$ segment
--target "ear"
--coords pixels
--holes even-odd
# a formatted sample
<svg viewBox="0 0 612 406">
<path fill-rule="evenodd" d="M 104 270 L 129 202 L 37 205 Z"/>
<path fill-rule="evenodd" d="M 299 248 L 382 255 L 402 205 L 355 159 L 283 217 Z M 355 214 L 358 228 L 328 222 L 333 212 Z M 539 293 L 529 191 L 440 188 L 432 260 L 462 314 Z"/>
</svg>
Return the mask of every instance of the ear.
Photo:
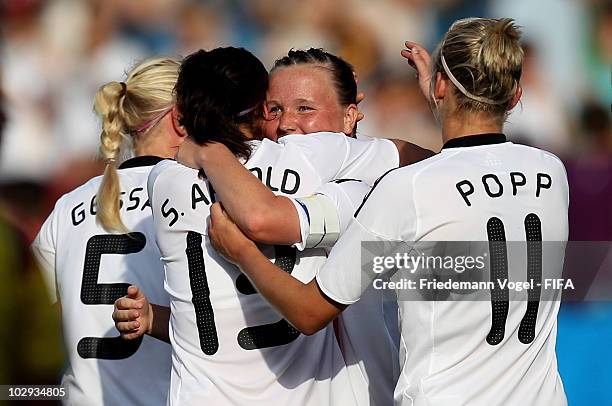
<svg viewBox="0 0 612 406">
<path fill-rule="evenodd" d="M 358 120 L 358 110 L 356 104 L 351 104 L 345 108 L 343 120 L 343 132 L 347 135 L 351 136 Z"/>
<path fill-rule="evenodd" d="M 509 105 L 508 110 L 512 110 L 516 105 L 519 101 L 522 96 L 522 88 L 520 84 L 520 82 L 517 86 L 516 92 L 511 101 Z"/>
<path fill-rule="evenodd" d="M 185 137 L 188 135 L 186 129 L 180 123 L 180 114 L 177 109 L 176 107 L 177 106 L 173 107 L 171 112 L 172 120 L 172 124 L 175 132 L 181 137 Z"/>
<path fill-rule="evenodd" d="M 448 86 L 448 80 L 441 72 L 437 72 L 435 80 L 434 91 L 433 97 L 438 100 L 444 99 Z"/>
</svg>

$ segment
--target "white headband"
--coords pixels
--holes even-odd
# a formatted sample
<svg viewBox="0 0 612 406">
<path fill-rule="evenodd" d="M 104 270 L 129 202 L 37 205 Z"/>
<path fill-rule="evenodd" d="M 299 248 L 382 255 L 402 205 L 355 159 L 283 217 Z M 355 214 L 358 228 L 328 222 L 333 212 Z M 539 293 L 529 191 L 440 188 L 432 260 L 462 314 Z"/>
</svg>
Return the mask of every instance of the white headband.
<svg viewBox="0 0 612 406">
<path fill-rule="evenodd" d="M 465 88 L 454 76 L 451 72 L 448 66 L 442 53 L 440 51 L 442 65 L 446 74 L 454 85 L 467 97 L 476 101 L 487 104 L 498 105 L 504 104 L 508 102 L 509 98 L 502 101 L 497 101 L 487 98 L 479 96 L 474 95 L 465 89 Z"/>
</svg>

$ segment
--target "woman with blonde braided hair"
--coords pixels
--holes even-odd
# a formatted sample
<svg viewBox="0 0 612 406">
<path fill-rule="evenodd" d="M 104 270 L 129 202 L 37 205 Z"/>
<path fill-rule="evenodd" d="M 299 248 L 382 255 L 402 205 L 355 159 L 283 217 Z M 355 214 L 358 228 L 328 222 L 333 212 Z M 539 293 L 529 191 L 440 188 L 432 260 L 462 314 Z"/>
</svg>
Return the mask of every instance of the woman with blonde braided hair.
<svg viewBox="0 0 612 406">
<path fill-rule="evenodd" d="M 179 62 L 169 59 L 150 59 L 140 64 L 130 72 L 125 82 L 110 82 L 100 88 L 95 97 L 94 109 L 102 119 L 103 130 L 101 134 L 100 151 L 106 163 L 106 168 L 97 199 L 98 210 L 96 215 L 98 220 L 106 230 L 126 231 L 119 215 L 119 181 L 115 164 L 121 156 L 121 148 L 127 144 L 133 149 L 135 157 L 149 155 L 173 159 L 184 136 L 170 114 L 174 106 L 172 94 L 176 81 Z"/>
<path fill-rule="evenodd" d="M 115 335 L 111 315 L 114 301 L 127 293 L 129 284 L 141 285 L 159 304 L 168 304 L 168 297 L 163 288 L 164 272 L 153 233 L 153 223 L 147 191 L 147 178 L 153 166 L 162 159 L 174 157 L 185 136 L 174 114 L 173 90 L 178 76 L 179 62 L 172 59 L 157 58 L 145 60 L 133 68 L 122 83 L 114 81 L 101 86 L 95 96 L 94 108 L 101 119 L 100 152 L 106 164 L 104 175 L 96 177 L 59 199 L 52 213 L 43 225 L 32 247 L 48 282 L 52 298 L 61 307 L 65 342 L 70 365 L 62 378 L 69 394 L 70 404 L 79 405 L 127 404 L 138 405 L 164 405 L 169 386 L 171 363 L 171 346 L 150 337 L 128 342 Z M 126 155 L 135 156 L 117 166 Z"/>
</svg>

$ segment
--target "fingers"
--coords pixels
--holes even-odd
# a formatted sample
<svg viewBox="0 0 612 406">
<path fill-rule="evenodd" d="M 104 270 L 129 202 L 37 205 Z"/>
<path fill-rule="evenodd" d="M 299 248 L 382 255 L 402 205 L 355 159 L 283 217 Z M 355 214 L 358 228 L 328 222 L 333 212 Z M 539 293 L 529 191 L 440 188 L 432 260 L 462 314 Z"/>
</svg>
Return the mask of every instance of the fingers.
<svg viewBox="0 0 612 406">
<path fill-rule="evenodd" d="M 191 138 L 192 137 L 187 137 L 182 143 L 179 148 L 175 158 L 180 163 L 186 166 L 190 167 L 194 169 L 199 169 L 196 164 L 194 156 L 197 154 L 199 147 Z"/>
<path fill-rule="evenodd" d="M 144 331 L 140 329 L 140 322 L 126 322 L 124 323 L 117 323 L 115 324 L 118 331 L 120 332 L 120 336 L 124 339 L 129 340 L 135 339 L 143 335 L 144 335 Z"/>
<path fill-rule="evenodd" d="M 127 297 L 131 298 L 132 299 L 137 299 L 139 295 L 141 292 L 138 286 L 134 285 L 132 285 L 128 287 L 127 293 Z"/>
<path fill-rule="evenodd" d="M 140 331 L 141 323 L 138 319 L 141 315 L 141 311 L 134 309 L 134 306 L 142 307 L 142 303 L 126 297 L 118 299 L 115 303 L 115 308 L 112 314 L 116 329 L 120 332 L 121 338 L 129 340 L 136 339 L 144 334 L 144 330 Z"/>
<path fill-rule="evenodd" d="M 118 322 L 115 324 L 118 331 L 123 334 L 136 333 L 140 326 L 140 321 L 132 321 L 130 322 Z"/>
<path fill-rule="evenodd" d="M 130 298 L 126 296 L 120 298 L 115 301 L 115 308 L 119 310 L 142 309 L 144 304 L 142 300 L 138 300 Z"/>
<path fill-rule="evenodd" d="M 428 73 L 429 69 L 430 57 L 428 51 L 423 47 L 416 43 L 410 41 L 406 41 L 405 45 L 407 49 L 401 51 L 401 55 L 407 59 L 410 65 L 416 69 L 418 74 L 422 75 Z"/>
<path fill-rule="evenodd" d="M 114 310 L 112 317 L 115 322 L 115 326 L 118 331 L 123 339 L 131 340 L 139 337 L 144 334 L 144 330 L 140 332 L 141 322 L 136 320 L 140 315 L 139 311 L 131 310 Z"/>
<path fill-rule="evenodd" d="M 135 321 L 140 317 L 140 313 L 136 310 L 115 310 L 112 315 L 113 320 L 117 323 L 120 322 L 128 322 Z"/>
<path fill-rule="evenodd" d="M 356 95 L 356 104 L 358 104 L 362 102 L 365 98 L 365 93 L 363 92 L 358 92 Z"/>
<path fill-rule="evenodd" d="M 222 215 L 223 213 L 222 207 L 221 206 L 219 202 L 215 202 L 211 207 L 210 210 L 211 216 L 217 217 Z"/>
<path fill-rule="evenodd" d="M 135 333 L 123 334 L 121 334 L 121 338 L 127 340 L 133 340 L 138 338 L 142 336 L 143 334 L 143 333 L 139 331 Z"/>
<path fill-rule="evenodd" d="M 215 202 L 211 207 L 210 212 L 210 220 L 214 227 L 214 225 L 215 221 L 220 221 L 225 220 L 234 222 L 229 218 L 229 217 L 227 213 L 219 202 Z"/>
</svg>

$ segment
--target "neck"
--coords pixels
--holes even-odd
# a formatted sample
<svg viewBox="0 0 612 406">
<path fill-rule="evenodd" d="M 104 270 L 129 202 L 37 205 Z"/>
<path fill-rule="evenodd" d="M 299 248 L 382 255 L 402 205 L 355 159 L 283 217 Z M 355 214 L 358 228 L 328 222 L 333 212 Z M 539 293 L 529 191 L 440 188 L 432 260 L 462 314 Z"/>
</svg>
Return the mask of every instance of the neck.
<svg viewBox="0 0 612 406">
<path fill-rule="evenodd" d="M 444 143 L 451 139 L 475 134 L 496 133 L 502 133 L 502 124 L 500 124 L 498 120 L 491 118 L 490 114 L 481 112 L 475 112 L 471 113 L 455 113 L 450 115 L 442 120 L 442 135 Z"/>
<path fill-rule="evenodd" d="M 151 129 L 149 134 L 145 134 L 134 139 L 134 156 L 155 156 L 163 158 L 174 158 L 175 151 L 169 150 L 167 145 L 166 145 L 168 137 L 167 135 L 163 133 L 164 129 L 163 127 L 157 127 Z"/>
</svg>

